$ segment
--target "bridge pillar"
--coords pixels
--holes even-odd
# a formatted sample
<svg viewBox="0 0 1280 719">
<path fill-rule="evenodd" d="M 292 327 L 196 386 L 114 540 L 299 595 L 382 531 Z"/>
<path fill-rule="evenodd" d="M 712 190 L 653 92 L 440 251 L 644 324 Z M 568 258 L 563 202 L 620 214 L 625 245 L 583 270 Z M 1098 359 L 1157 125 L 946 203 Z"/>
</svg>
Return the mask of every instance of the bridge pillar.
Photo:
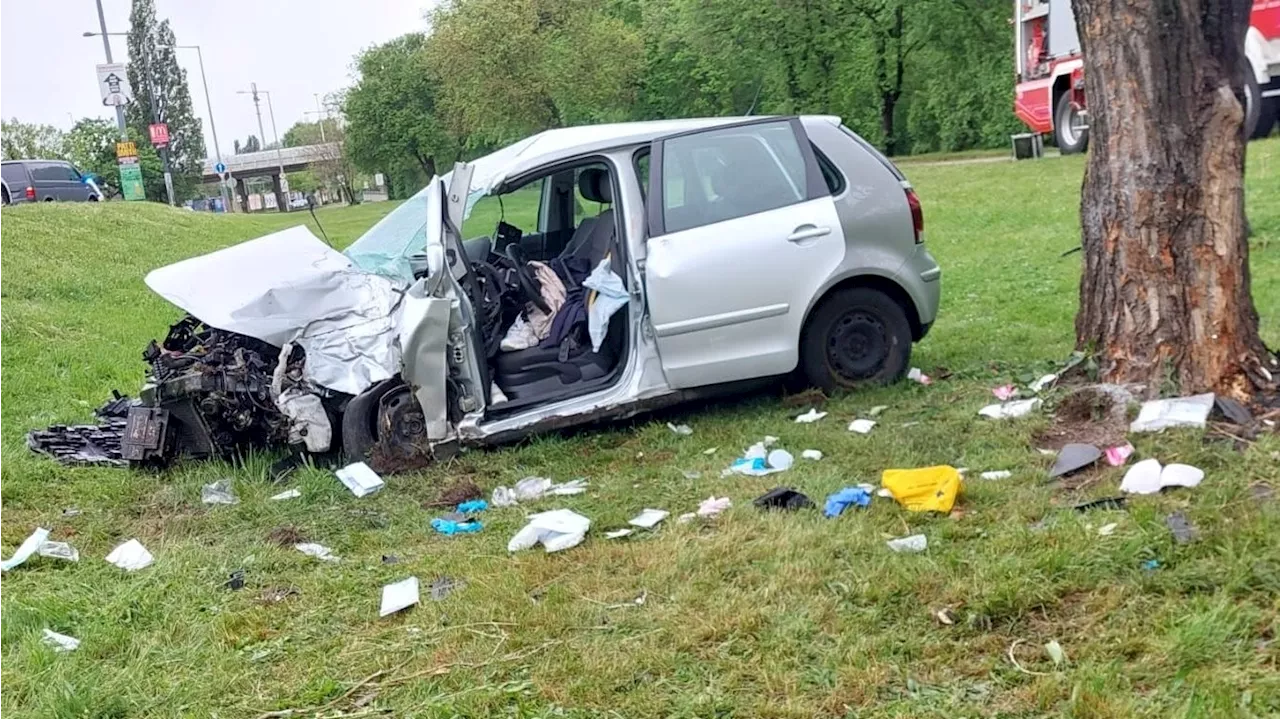
<svg viewBox="0 0 1280 719">
<path fill-rule="evenodd" d="M 286 194 L 283 190 L 281 182 L 281 176 L 278 172 L 272 175 L 272 188 L 277 200 L 277 209 L 281 212 L 289 212 L 288 202 Z"/>
<path fill-rule="evenodd" d="M 235 186 L 235 194 L 238 200 L 242 213 L 249 213 L 247 187 L 244 178 L 234 178 Z"/>
</svg>

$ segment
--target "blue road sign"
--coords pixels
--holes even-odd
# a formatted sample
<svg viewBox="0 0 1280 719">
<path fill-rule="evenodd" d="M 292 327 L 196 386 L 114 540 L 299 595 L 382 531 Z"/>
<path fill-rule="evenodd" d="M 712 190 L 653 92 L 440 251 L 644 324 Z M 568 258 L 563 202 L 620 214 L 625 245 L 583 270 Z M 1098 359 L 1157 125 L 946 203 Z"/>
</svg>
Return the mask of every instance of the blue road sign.
<svg viewBox="0 0 1280 719">
<path fill-rule="evenodd" d="M 215 171 L 219 174 L 226 172 L 226 166 L 223 162 L 218 162 L 215 166 Z"/>
</svg>

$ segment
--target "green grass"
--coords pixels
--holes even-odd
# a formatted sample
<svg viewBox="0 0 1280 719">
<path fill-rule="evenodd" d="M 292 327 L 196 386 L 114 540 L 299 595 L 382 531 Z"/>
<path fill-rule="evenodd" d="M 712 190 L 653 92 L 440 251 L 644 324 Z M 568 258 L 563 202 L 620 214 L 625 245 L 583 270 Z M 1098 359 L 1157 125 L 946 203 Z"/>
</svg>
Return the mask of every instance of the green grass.
<svg viewBox="0 0 1280 719">
<path fill-rule="evenodd" d="M 1196 464 L 1208 472 L 1200 488 L 1132 500 L 1129 510 L 1077 514 L 1059 508 L 1082 498 L 1115 494 L 1121 471 L 1107 469 L 1092 486 L 1072 491 L 1046 484 L 1033 438 L 1049 419 L 994 424 L 976 418 L 992 386 L 1046 370 L 1070 352 L 1080 258 L 1058 256 L 1078 243 L 1078 197 L 1083 159 L 907 168 L 925 206 L 928 243 L 944 268 L 944 302 L 934 331 L 916 350 L 914 365 L 955 373 L 930 387 L 907 384 L 840 397 L 817 425 L 796 425 L 774 396 L 749 398 L 468 455 L 420 473 L 393 477 L 382 494 L 357 501 L 327 472 L 308 469 L 290 481 L 304 496 L 284 503 L 266 500 L 281 489 L 262 478 L 270 457 L 251 457 L 245 466 L 188 463 L 160 474 L 64 468 L 28 455 L 22 435 L 53 422 L 83 421 L 112 388 L 135 392 L 143 370 L 138 352 L 180 314 L 141 284 L 147 270 L 291 224 L 301 216 L 213 217 L 149 205 L 7 207 L 3 212 L 3 544 L 5 557 L 37 525 L 80 548 L 79 564 L 36 558 L 3 577 L 2 711 L 13 717 L 242 717 L 273 709 L 323 706 L 352 716 L 382 708 L 396 716 L 951 717 L 1248 717 L 1280 714 L 1280 503 L 1251 498 L 1251 483 L 1280 484 L 1279 440 L 1272 434 L 1242 450 L 1192 431 L 1134 438 L 1141 455 Z M 594 519 L 592 537 L 564 554 L 506 553 L 505 542 L 523 523 L 522 509 L 490 510 L 481 535 L 447 538 L 432 533 L 426 502 L 443 482 L 467 476 L 488 490 L 530 474 L 591 480 L 588 494 L 535 503 L 529 509 L 572 508 Z M 956 517 L 911 515 L 886 501 L 830 522 L 816 514 L 763 514 L 749 500 L 781 482 L 816 498 L 858 481 L 877 482 L 881 469 L 936 464 L 1014 471 L 1012 479 L 967 484 Z M 1268 343 L 1280 342 L 1280 139 L 1250 145 L 1248 179 L 1253 288 Z M 732 456 L 767 433 L 794 452 L 817 447 L 828 457 L 767 479 L 719 478 Z M 685 513 L 711 494 L 732 497 L 735 507 L 714 523 L 664 524 L 657 531 L 615 542 L 599 536 L 647 506 Z M 377 619 L 380 585 L 412 574 L 427 584 L 441 574 L 466 579 L 466 589 L 387 619 Z M 330 237 L 345 245 L 392 206 L 388 203 L 320 212 Z M 265 535 L 287 524 L 343 557 L 330 565 L 272 545 Z M 154 566 L 128 576 L 101 560 L 113 546 L 136 536 L 157 556 Z M 232 476 L 240 505 L 209 508 L 199 502 L 201 484 Z M 1202 534 L 1194 544 L 1174 545 L 1162 517 L 1182 509 Z M 849 418 L 877 403 L 890 406 L 870 437 L 845 432 Z M 883 539 L 918 532 L 929 536 L 927 554 L 892 555 Z M 39 641 L 43 627 L 79 637 L 79 651 L 55 655 Z M 1039 648 L 1055 638 L 1070 660 L 1057 671 Z M 247 588 L 231 593 L 220 585 L 237 568 L 246 570 Z M 278 604 L 262 601 L 264 590 L 284 587 L 299 593 Z M 693 437 L 676 437 L 663 426 L 668 419 L 693 425 Z M 943 606 L 956 613 L 953 627 L 933 619 Z M 1114 535 L 1099 538 L 1097 526 L 1118 522 Z M 644 606 L 623 606 L 646 591 Z"/>
</svg>

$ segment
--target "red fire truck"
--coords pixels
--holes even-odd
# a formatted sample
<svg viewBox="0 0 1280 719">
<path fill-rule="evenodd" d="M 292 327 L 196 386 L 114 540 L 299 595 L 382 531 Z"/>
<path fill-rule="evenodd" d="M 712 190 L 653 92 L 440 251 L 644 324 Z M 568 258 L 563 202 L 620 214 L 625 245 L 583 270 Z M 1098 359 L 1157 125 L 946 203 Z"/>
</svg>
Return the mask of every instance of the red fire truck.
<svg viewBox="0 0 1280 719">
<path fill-rule="evenodd" d="M 1052 133 L 1061 152 L 1065 154 L 1085 151 L 1088 141 L 1088 112 L 1084 89 L 1081 49 L 1070 0 L 1015 0 L 1015 48 L 1017 79 L 1014 109 L 1020 120 L 1036 133 Z M 1270 133 L 1280 114 L 1280 0 L 1254 0 L 1243 53 L 1250 69 L 1246 74 L 1246 130 L 1249 137 L 1263 137 Z"/>
</svg>

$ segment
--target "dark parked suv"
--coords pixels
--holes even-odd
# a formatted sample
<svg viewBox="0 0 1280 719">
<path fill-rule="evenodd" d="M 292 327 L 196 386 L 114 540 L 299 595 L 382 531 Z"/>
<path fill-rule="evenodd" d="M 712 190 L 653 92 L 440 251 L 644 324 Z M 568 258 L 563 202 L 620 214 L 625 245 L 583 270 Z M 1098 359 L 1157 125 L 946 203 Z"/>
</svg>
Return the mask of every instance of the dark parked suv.
<svg viewBox="0 0 1280 719">
<path fill-rule="evenodd" d="M 58 160 L 16 160 L 0 162 L 0 174 L 3 180 L 2 192 L 4 205 L 41 201 L 96 201 L 100 199 L 98 191 L 91 185 L 86 183 L 79 170 L 69 162 Z"/>
</svg>

